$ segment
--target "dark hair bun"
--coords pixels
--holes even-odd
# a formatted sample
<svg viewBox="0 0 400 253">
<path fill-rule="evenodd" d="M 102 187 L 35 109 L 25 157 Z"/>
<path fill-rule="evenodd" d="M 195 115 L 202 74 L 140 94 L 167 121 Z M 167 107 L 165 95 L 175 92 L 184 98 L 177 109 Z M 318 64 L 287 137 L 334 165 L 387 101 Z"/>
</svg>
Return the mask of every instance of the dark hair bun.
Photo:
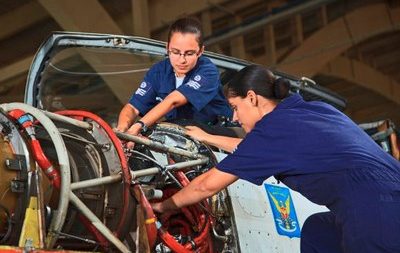
<svg viewBox="0 0 400 253">
<path fill-rule="evenodd" d="M 287 97 L 289 93 L 290 83 L 287 79 L 283 78 L 276 78 L 273 84 L 274 86 L 274 97 L 277 99 L 282 99 Z"/>
</svg>

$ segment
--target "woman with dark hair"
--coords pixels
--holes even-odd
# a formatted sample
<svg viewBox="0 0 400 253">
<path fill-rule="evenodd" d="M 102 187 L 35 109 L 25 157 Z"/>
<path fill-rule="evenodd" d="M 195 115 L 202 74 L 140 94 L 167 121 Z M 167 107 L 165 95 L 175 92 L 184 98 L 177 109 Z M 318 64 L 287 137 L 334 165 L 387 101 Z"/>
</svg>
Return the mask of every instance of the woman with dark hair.
<svg viewBox="0 0 400 253">
<path fill-rule="evenodd" d="M 228 86 L 228 99 L 234 111 L 234 120 L 238 120 L 248 135 L 239 143 L 237 139 L 211 136 L 195 128 L 188 129 L 188 134 L 203 141 L 230 150 L 235 150 L 212 169 L 196 178 L 187 186 L 170 198 L 160 203 L 152 204 L 156 212 L 164 212 L 196 203 L 215 194 L 240 178 L 261 185 L 269 176 L 274 176 L 292 189 L 297 191 L 316 204 L 324 205 L 331 211 L 310 216 L 303 225 L 301 239 L 301 252 L 350 252 L 355 253 L 400 252 L 400 163 L 383 151 L 376 143 L 345 115 L 331 106 L 322 102 L 305 102 L 299 94 L 289 94 L 289 83 L 283 79 L 276 79 L 270 71 L 261 66 L 253 65 L 242 69 Z M 220 144 L 222 140 L 217 138 L 224 138 L 223 147 Z"/>
<path fill-rule="evenodd" d="M 222 87 L 220 83 L 218 70 L 214 64 L 207 58 L 201 55 L 204 51 L 202 28 L 199 21 L 192 18 L 180 18 L 171 25 L 168 36 L 168 41 L 166 46 L 168 58 L 154 65 L 146 74 L 142 82 L 127 104 L 123 108 L 120 113 L 116 129 L 120 131 L 136 135 L 165 116 L 166 120 L 183 119 L 188 119 L 196 122 L 210 124 L 214 124 L 218 121 L 218 116 L 231 117 L 232 113 L 222 91 Z M 140 120 L 135 122 L 139 115 L 143 117 Z"/>
</svg>

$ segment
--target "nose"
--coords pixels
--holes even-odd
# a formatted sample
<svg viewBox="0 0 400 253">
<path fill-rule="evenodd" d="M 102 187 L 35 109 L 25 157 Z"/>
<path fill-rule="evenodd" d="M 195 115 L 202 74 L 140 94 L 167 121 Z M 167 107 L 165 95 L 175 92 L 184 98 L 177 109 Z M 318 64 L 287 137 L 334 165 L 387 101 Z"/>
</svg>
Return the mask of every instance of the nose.
<svg viewBox="0 0 400 253">
<path fill-rule="evenodd" d="M 238 116 L 236 111 L 234 111 L 233 114 L 233 121 L 235 122 L 239 121 Z"/>
<path fill-rule="evenodd" d="M 182 63 L 186 63 L 187 59 L 186 61 L 186 56 L 184 54 L 180 54 L 179 57 L 179 61 Z"/>
</svg>

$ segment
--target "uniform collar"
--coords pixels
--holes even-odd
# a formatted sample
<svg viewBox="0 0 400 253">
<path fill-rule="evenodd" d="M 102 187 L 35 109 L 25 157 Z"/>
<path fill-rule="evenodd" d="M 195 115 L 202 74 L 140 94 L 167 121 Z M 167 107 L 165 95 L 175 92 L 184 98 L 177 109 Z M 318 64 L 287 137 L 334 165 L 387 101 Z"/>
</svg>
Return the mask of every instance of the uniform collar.
<svg viewBox="0 0 400 253">
<path fill-rule="evenodd" d="M 277 106 L 276 109 L 285 109 L 294 107 L 298 104 L 304 102 L 304 101 L 301 95 L 297 93 L 295 93 L 291 95 L 282 100 Z"/>
</svg>

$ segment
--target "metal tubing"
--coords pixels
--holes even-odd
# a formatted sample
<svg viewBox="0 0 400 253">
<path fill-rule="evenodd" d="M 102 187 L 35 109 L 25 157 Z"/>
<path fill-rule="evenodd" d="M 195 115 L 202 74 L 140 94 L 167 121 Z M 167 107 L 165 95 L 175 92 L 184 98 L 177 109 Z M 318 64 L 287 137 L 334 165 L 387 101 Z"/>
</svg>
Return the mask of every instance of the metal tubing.
<svg viewBox="0 0 400 253">
<path fill-rule="evenodd" d="M 44 128 L 48 133 L 54 145 L 57 155 L 61 177 L 61 182 L 60 194 L 57 211 L 53 217 L 52 216 L 51 222 L 46 239 L 46 248 L 52 248 L 58 237 L 58 233 L 61 229 L 65 221 L 66 216 L 69 202 L 68 200 L 68 196 L 70 189 L 70 180 L 71 182 L 69 158 L 67 154 L 67 150 L 64 142 L 59 131 L 52 121 L 43 113 L 43 111 L 26 104 L 16 102 L 16 103 L 1 104 L 0 107 L 6 112 L 17 109 L 23 110 L 25 112 L 30 114 L 40 122 Z"/>
<path fill-rule="evenodd" d="M 117 175 L 112 175 L 99 178 L 98 178 L 71 183 L 71 190 L 75 190 L 83 188 L 85 188 L 102 185 L 108 184 L 120 181 L 122 180 L 122 175 L 120 174 L 115 174 Z"/>
<path fill-rule="evenodd" d="M 160 169 L 159 167 L 151 167 L 146 169 L 135 171 L 131 171 L 132 180 L 133 179 L 145 176 L 153 175 L 161 172 L 164 171 L 176 170 L 193 166 L 205 164 L 209 162 L 209 158 L 202 158 L 200 159 L 199 159 L 183 162 L 178 163 L 165 166 L 164 167 Z"/>
<path fill-rule="evenodd" d="M 199 159 L 190 161 L 181 162 L 165 166 L 164 169 L 168 171 L 171 170 L 176 170 L 188 167 L 205 164 L 209 162 L 209 158 L 203 158 Z"/>
<path fill-rule="evenodd" d="M 99 232 L 118 248 L 121 252 L 125 253 L 129 253 L 130 252 L 128 248 L 115 236 L 89 208 L 72 192 L 70 192 L 69 196 L 69 200 L 76 206 L 87 219 L 89 219 L 93 226 L 97 228 Z"/>
<path fill-rule="evenodd" d="M 44 114 L 50 118 L 54 120 L 70 124 L 84 129 L 88 130 L 92 129 L 92 125 L 90 123 L 78 120 L 68 117 L 58 114 L 47 111 L 43 111 Z"/>
<path fill-rule="evenodd" d="M 118 137 L 125 140 L 132 141 L 139 144 L 145 145 L 151 148 L 163 151 L 169 153 L 171 153 L 184 156 L 191 158 L 203 158 L 204 156 L 200 154 L 187 151 L 180 149 L 169 147 L 158 142 L 157 142 L 147 139 L 133 135 L 128 134 L 117 131 L 114 131 Z"/>
<path fill-rule="evenodd" d="M 131 171 L 131 178 L 133 179 L 146 176 L 153 175 L 160 173 L 161 171 L 159 167 L 153 167 L 149 168 L 135 171 Z"/>
</svg>

